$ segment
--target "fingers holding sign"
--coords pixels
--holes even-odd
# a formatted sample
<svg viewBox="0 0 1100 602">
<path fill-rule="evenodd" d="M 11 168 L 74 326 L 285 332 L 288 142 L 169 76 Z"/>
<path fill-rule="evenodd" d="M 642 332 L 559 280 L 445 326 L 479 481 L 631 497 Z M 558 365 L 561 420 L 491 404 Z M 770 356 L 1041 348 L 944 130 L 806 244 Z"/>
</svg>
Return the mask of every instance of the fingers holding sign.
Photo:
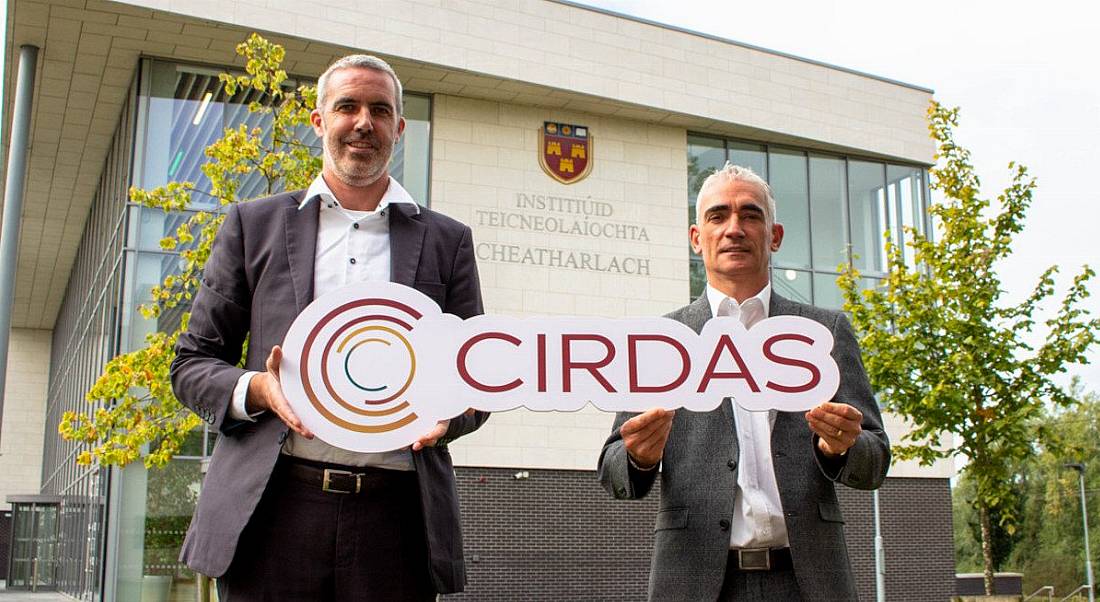
<svg viewBox="0 0 1100 602">
<path fill-rule="evenodd" d="M 811 430 L 819 436 L 818 447 L 826 456 L 834 457 L 842 455 L 855 444 L 862 430 L 862 413 L 854 407 L 847 404 L 826 402 L 812 409 L 805 415 Z"/>
<path fill-rule="evenodd" d="M 671 430 L 675 411 L 658 408 L 654 408 L 627 420 L 620 428 L 620 433 L 627 451 L 630 456 L 639 467 L 646 469 L 656 466 L 662 457 L 665 444 Z"/>
<path fill-rule="evenodd" d="M 303 425 L 301 421 L 293 411 L 289 402 L 284 395 L 279 378 L 279 368 L 282 358 L 281 346 L 275 345 L 266 361 L 266 371 L 254 375 L 249 382 L 246 400 L 246 408 L 250 413 L 258 411 L 268 410 L 277 415 L 279 419 L 298 434 L 308 439 L 314 438 L 312 432 Z"/>
<path fill-rule="evenodd" d="M 411 449 L 414 451 L 419 451 L 426 447 L 435 446 L 438 442 L 446 433 L 450 424 L 450 420 L 444 420 L 438 422 L 428 433 L 420 437 L 417 441 L 412 444 Z"/>
</svg>

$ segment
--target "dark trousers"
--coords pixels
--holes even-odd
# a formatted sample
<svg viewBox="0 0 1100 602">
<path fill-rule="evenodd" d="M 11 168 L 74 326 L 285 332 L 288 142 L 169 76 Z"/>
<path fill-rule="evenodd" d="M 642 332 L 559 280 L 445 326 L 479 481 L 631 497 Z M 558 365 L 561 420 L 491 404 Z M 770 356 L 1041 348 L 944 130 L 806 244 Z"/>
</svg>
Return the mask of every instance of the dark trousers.
<svg viewBox="0 0 1100 602">
<path fill-rule="evenodd" d="M 238 544 L 233 562 L 225 575 L 216 581 L 221 602 L 300 601 L 318 602 L 373 601 L 433 601 L 436 597 L 429 573 L 429 560 L 416 473 L 370 469 L 361 480 L 361 492 L 344 494 L 322 491 L 318 470 L 289 462 L 285 457 L 279 460 L 269 483 Z"/>
<path fill-rule="evenodd" d="M 802 600 L 793 568 L 776 569 L 764 571 L 738 571 L 735 556 L 731 555 L 727 564 L 721 592 L 718 597 L 718 602 L 797 602 Z"/>
</svg>

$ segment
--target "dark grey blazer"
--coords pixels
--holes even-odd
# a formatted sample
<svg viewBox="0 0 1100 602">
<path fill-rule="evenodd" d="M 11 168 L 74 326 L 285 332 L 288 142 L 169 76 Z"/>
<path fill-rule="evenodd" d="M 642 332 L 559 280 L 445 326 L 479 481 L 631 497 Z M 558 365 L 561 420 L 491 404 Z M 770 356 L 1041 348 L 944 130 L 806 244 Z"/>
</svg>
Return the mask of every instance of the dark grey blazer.
<svg viewBox="0 0 1100 602">
<path fill-rule="evenodd" d="M 181 552 L 181 560 L 196 571 L 213 577 L 224 574 L 233 558 L 239 537 L 264 490 L 289 429 L 271 413 L 262 414 L 255 423 L 234 421 L 227 412 L 236 382 L 244 370 L 237 367 L 246 335 L 250 335 L 245 368 L 261 372 L 273 345 L 281 344 L 293 320 L 312 300 L 319 202 L 297 209 L 304 192 L 299 190 L 232 206 L 217 236 L 194 302 L 188 329 L 179 339 L 170 372 L 174 391 L 178 398 L 220 433 L 196 509 Z M 394 203 L 389 210 L 392 280 L 415 288 L 435 300 L 444 311 L 466 319 L 483 311 L 470 228 L 424 207 L 418 213 L 412 204 Z M 438 592 L 461 591 L 466 579 L 462 550 L 458 503 L 450 454 L 444 445 L 414 453 L 430 552 L 431 574 Z M 450 440 L 479 428 L 488 414 L 478 413 L 453 419 L 444 440 Z"/>
<path fill-rule="evenodd" d="M 859 347 L 844 314 L 790 301 L 772 292 L 769 315 L 802 315 L 830 328 L 836 341 L 832 354 L 840 369 L 841 383 L 833 401 L 851 404 L 863 413 L 863 432 L 841 462 L 832 463 L 816 451 L 816 443 L 802 413 L 778 412 L 772 431 L 773 461 L 800 592 L 805 600 L 857 600 L 844 538 L 843 519 L 834 488 L 835 481 L 857 489 L 874 489 L 883 484 L 891 454 L 879 411 L 861 361 Z M 655 551 L 650 571 L 649 594 L 651 600 L 715 600 L 721 590 L 729 546 L 729 522 L 733 515 L 739 453 L 731 402 L 726 398 L 718 409 L 704 413 L 677 411 L 661 464 L 661 497 L 655 528 Z M 631 469 L 618 428 L 634 414 L 619 413 L 599 459 L 598 476 L 604 487 L 617 499 L 643 498 L 651 489 L 658 471 L 644 472 Z M 712 315 L 706 295 L 668 315 L 699 332 Z"/>
</svg>

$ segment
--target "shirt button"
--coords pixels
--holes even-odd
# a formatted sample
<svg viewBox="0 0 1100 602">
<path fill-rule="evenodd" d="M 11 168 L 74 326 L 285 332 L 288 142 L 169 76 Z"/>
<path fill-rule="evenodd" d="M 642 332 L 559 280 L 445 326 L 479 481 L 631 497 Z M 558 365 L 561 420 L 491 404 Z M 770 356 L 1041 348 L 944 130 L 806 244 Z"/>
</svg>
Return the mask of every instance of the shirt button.
<svg viewBox="0 0 1100 602">
<path fill-rule="evenodd" d="M 356 259 L 353 257 L 354 258 L 350 258 L 349 261 L 352 264 L 356 264 Z"/>
<path fill-rule="evenodd" d="M 354 229 L 359 229 L 359 227 L 360 227 L 358 223 L 354 223 L 353 226 Z"/>
</svg>

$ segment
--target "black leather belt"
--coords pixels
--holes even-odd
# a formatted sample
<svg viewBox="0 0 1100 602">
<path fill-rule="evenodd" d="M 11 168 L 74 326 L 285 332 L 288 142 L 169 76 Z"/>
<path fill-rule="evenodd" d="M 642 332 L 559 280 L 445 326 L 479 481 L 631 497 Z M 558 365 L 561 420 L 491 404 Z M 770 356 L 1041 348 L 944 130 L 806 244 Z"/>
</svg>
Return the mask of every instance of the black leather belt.
<svg viewBox="0 0 1100 602">
<path fill-rule="evenodd" d="M 340 494 L 356 494 L 389 481 L 416 474 L 402 471 L 390 470 L 367 466 L 361 467 L 354 467 L 329 464 L 282 455 L 277 464 L 277 471 L 295 481 L 326 492 Z"/>
<path fill-rule="evenodd" d="M 727 565 L 729 569 L 740 571 L 755 571 L 786 570 L 794 568 L 790 548 L 777 548 L 773 549 L 761 548 L 751 549 L 746 548 L 742 549 L 730 549 Z"/>
</svg>

